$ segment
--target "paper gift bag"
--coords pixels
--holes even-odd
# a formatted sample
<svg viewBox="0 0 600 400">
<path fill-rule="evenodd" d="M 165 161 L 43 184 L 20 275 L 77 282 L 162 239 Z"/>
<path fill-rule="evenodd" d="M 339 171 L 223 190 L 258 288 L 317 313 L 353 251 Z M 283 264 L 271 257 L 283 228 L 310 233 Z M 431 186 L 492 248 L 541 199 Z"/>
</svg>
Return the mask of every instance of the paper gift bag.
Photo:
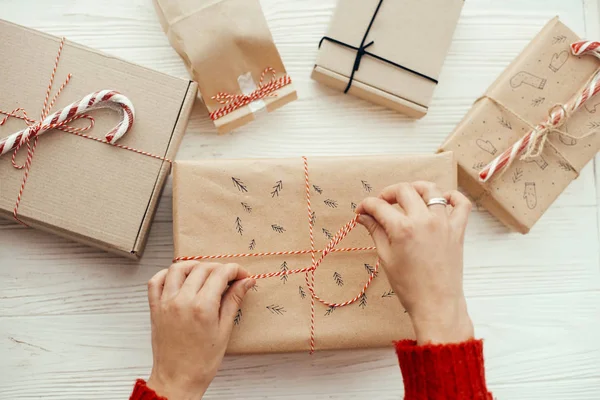
<svg viewBox="0 0 600 400">
<path fill-rule="evenodd" d="M 7 152 L 0 157 L 0 216 L 12 219 L 16 216 L 24 224 L 123 255 L 136 258 L 141 256 L 161 192 L 170 169 L 169 159 L 174 157 L 186 127 L 188 117 L 196 95 L 196 86 L 193 82 L 172 77 L 138 66 L 68 41 L 64 42 L 54 74 L 53 69 L 61 43 L 61 39 L 0 20 L 0 45 L 2 80 L 0 84 L 0 119 L 11 113 L 0 129 L 0 144 Z M 98 96 L 85 96 L 106 89 L 119 92 L 130 101 L 133 124 L 123 137 L 113 146 L 59 130 L 88 126 L 91 120 L 75 121 L 40 135 L 31 159 L 27 160 L 28 147 L 35 147 L 35 138 L 22 144 L 13 165 L 9 141 L 2 140 L 30 126 L 35 127 L 44 105 L 51 106 L 50 113 L 64 109 L 71 103 L 82 100 L 82 107 L 92 103 Z M 101 140 L 121 119 L 121 110 L 102 110 L 90 111 L 95 126 L 82 133 Z M 71 77 L 56 99 L 56 93 L 70 73 Z M 51 75 L 56 77 L 47 98 L 46 96 Z M 31 168 L 16 169 L 29 161 Z"/>
<path fill-rule="evenodd" d="M 430 0 L 410 1 L 388 0 L 339 0 L 327 32 L 320 42 L 318 56 L 312 75 L 313 79 L 332 87 L 417 118 L 426 114 L 463 5 L 464 0 Z"/>
<path fill-rule="evenodd" d="M 565 103 L 583 88 L 600 66 L 596 58 L 589 56 L 576 57 L 571 52 L 570 45 L 580 39 L 556 18 L 548 23 L 488 89 L 485 95 L 478 100 L 442 146 L 440 150 L 454 152 L 459 168 L 459 184 L 479 203 L 508 226 L 522 233 L 527 233 L 570 182 L 577 177 L 579 172 L 594 156 L 600 147 L 600 135 L 588 135 L 600 124 L 595 109 L 600 103 L 600 99 L 592 98 L 577 111 L 562 119 L 567 122 L 548 132 L 548 142 L 544 145 L 541 155 L 523 160 L 516 159 L 501 175 L 497 173 L 486 183 L 480 181 L 480 174 L 483 168 L 512 146 L 536 125 L 543 123 L 552 115 L 560 114 Z"/>
<path fill-rule="evenodd" d="M 376 195 L 385 187 L 401 181 L 429 180 L 437 183 L 441 190 L 450 190 L 456 187 L 456 170 L 452 154 L 413 156 L 389 156 L 273 159 L 267 160 L 177 161 L 174 168 L 173 193 L 175 260 L 196 259 L 239 263 L 253 274 L 283 273 L 311 266 L 311 230 L 317 259 L 339 229 L 355 216 L 355 209 L 363 198 Z M 251 353 L 297 351 L 332 349 L 389 346 L 393 340 L 412 337 L 413 333 L 410 322 L 381 270 L 376 271 L 377 259 L 370 236 L 364 228 L 357 226 L 315 270 L 313 292 L 323 300 L 339 304 L 355 298 L 355 302 L 347 306 L 333 307 L 315 301 L 314 324 L 311 324 L 311 294 L 305 273 L 282 274 L 258 280 L 254 291 L 249 292 L 235 320 L 235 327 L 228 349 L 228 353 Z M 364 294 L 359 295 L 372 274 L 374 278 Z M 311 341 L 311 325 L 315 330 Z"/>
<path fill-rule="evenodd" d="M 253 120 L 256 112 L 265 109 L 270 112 L 296 99 L 297 95 L 275 45 L 260 5 L 259 0 L 153 0 L 161 24 L 172 46 L 182 58 L 193 80 L 198 83 L 200 94 L 219 133 L 229 132 Z"/>
</svg>

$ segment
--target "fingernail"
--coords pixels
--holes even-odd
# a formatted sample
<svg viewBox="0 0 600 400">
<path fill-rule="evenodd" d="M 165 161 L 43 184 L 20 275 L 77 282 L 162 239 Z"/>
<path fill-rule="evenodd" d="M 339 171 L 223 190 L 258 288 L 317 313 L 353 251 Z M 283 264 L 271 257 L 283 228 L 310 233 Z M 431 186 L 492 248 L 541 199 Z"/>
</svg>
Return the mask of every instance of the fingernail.
<svg viewBox="0 0 600 400">
<path fill-rule="evenodd" d="M 250 290 L 251 288 L 255 286 L 256 282 L 254 279 L 250 278 L 248 278 L 244 284 L 246 290 Z"/>
</svg>

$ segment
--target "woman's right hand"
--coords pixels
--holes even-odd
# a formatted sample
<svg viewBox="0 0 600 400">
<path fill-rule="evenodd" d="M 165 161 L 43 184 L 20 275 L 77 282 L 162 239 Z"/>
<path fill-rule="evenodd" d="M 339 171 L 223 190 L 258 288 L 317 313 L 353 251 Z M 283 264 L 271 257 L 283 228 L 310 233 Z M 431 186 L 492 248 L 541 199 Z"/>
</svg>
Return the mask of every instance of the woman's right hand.
<svg viewBox="0 0 600 400">
<path fill-rule="evenodd" d="M 391 285 L 412 320 L 418 344 L 461 342 L 473 338 L 473 326 L 468 314 L 463 289 L 463 249 L 465 229 L 471 208 L 471 202 L 458 191 L 443 193 L 431 182 L 398 183 L 385 189 L 379 196 L 365 199 L 356 210 L 359 215 L 359 222 L 367 228 L 374 240 L 379 256 Z M 450 206 L 438 205 L 426 206 L 429 200 L 438 197 L 445 197 Z"/>
</svg>

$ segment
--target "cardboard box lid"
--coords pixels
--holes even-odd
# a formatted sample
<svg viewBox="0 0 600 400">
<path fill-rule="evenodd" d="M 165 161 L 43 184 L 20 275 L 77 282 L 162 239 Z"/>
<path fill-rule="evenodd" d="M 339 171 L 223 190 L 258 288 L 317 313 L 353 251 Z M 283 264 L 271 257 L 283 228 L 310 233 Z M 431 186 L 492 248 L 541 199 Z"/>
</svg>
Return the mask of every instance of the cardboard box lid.
<svg viewBox="0 0 600 400">
<path fill-rule="evenodd" d="M 374 41 L 367 51 L 421 73 L 437 80 L 451 41 L 464 1 L 460 0 L 423 0 L 411 2 L 384 0 L 370 30 L 365 44 Z M 355 73 L 354 80 L 406 99 L 422 106 L 427 106 L 431 100 L 436 84 L 411 73 L 368 56 L 362 58 L 359 70 Z M 356 47 L 359 46 L 379 3 L 379 0 L 339 0 L 327 32 L 327 36 Z M 353 50 L 328 41 L 324 41 L 318 54 L 317 65 L 347 77 L 351 74 L 357 52 Z"/>
<path fill-rule="evenodd" d="M 141 252 L 160 189 L 170 166 L 167 162 L 55 130 L 41 135 L 19 209 L 19 217 L 30 226 L 40 227 L 105 248 L 127 253 Z M 104 89 L 114 89 L 129 97 L 135 108 L 135 121 L 133 127 L 118 143 L 167 158 L 174 156 L 185 127 L 185 123 L 195 96 L 195 85 L 189 81 L 165 75 L 67 41 L 64 46 L 56 74 L 52 96 L 70 72 L 73 76 L 51 111 L 55 111 L 93 92 Z M 0 61 L 3 78 L 0 84 L 0 109 L 10 111 L 18 107 L 23 107 L 31 118 L 39 118 L 60 40 L 56 37 L 0 20 L 0 52 L 3 56 Z M 11 217 L 24 174 L 11 166 L 11 155 L 0 156 L 0 215 Z M 100 110 L 91 112 L 96 124 L 89 135 L 102 138 L 120 119 L 120 114 L 111 110 Z M 0 136 L 4 137 L 23 128 L 24 122 L 12 117 L 1 129 Z M 21 163 L 26 157 L 22 148 L 17 158 Z"/>
</svg>

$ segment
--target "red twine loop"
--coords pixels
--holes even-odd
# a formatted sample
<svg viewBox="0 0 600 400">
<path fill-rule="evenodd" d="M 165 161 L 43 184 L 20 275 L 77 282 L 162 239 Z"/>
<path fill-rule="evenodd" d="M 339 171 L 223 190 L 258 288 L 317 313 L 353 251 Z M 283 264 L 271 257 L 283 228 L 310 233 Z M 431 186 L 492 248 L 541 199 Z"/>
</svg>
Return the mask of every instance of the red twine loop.
<svg viewBox="0 0 600 400">
<path fill-rule="evenodd" d="M 248 95 L 244 94 L 232 94 L 224 92 L 220 92 L 210 98 L 225 106 L 214 111 L 209 114 L 212 120 L 216 120 L 230 113 L 255 101 L 268 97 L 274 97 L 278 96 L 274 92 L 291 83 L 291 79 L 287 74 L 277 79 L 275 69 L 268 67 L 262 72 L 258 89 Z M 272 78 L 266 83 L 264 83 L 265 76 L 270 73 Z"/>
<path fill-rule="evenodd" d="M 345 252 L 368 251 L 377 250 L 374 246 L 366 247 L 344 248 L 337 249 L 336 246 L 357 226 L 359 215 L 355 215 L 353 219 L 344 225 L 334 236 L 323 250 L 316 250 L 313 232 L 313 220 L 310 193 L 310 186 L 308 166 L 308 161 L 306 157 L 302 157 L 304 165 L 306 197 L 309 227 L 309 234 L 311 246 L 311 250 L 301 250 L 255 253 L 225 254 L 202 256 L 182 256 L 174 258 L 173 262 L 196 260 L 208 260 L 234 258 L 311 254 L 311 266 L 297 269 L 253 275 L 252 279 L 261 279 L 277 277 L 301 273 L 305 273 L 305 281 L 311 297 L 310 348 L 311 355 L 315 350 L 315 300 L 329 307 L 335 308 L 347 306 L 360 300 L 377 274 L 380 263 L 379 258 L 361 291 L 354 297 L 342 303 L 335 303 L 324 300 L 315 291 L 315 271 L 322 263 L 327 255 L 334 252 Z M 321 253 L 320 257 L 316 259 L 316 253 Z"/>
</svg>

